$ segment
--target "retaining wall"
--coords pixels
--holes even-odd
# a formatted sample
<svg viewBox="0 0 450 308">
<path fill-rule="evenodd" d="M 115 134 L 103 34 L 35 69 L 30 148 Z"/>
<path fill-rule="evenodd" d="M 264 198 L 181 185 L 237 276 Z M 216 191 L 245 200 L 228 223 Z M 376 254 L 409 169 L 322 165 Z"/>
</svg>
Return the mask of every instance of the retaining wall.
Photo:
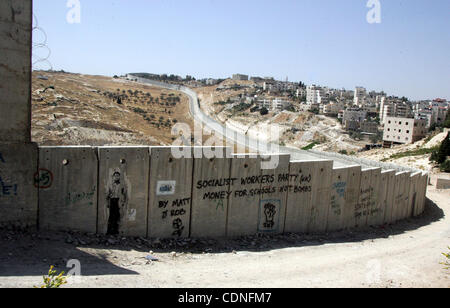
<svg viewBox="0 0 450 308">
<path fill-rule="evenodd" d="M 228 156 L 230 148 L 214 148 L 215 153 L 221 152 L 224 158 L 194 158 L 193 152 L 202 148 L 187 148 L 192 155 L 178 160 L 173 155 L 170 147 L 44 147 L 0 144 L 0 226 L 15 225 L 24 227 L 37 226 L 46 230 L 79 231 L 104 234 L 116 231 L 125 236 L 146 236 L 154 238 L 187 237 L 234 237 L 259 233 L 275 234 L 289 232 L 323 233 L 352 228 L 387 224 L 423 214 L 428 177 L 426 173 L 354 166 L 333 168 L 333 160 L 301 161 L 290 161 L 290 155 L 281 154 L 263 158 L 249 154 Z M 280 161 L 275 169 L 261 169 L 264 162 L 276 158 Z"/>
</svg>

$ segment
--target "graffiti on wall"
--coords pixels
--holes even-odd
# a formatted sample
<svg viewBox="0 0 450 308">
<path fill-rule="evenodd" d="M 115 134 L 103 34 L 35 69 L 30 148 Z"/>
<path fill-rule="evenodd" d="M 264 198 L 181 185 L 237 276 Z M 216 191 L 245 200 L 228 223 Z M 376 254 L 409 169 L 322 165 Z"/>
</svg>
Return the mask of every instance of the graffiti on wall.
<svg viewBox="0 0 450 308">
<path fill-rule="evenodd" d="M 187 210 L 191 203 L 191 198 L 183 198 L 179 199 L 168 200 L 168 199 L 158 201 L 158 207 L 160 211 L 161 219 L 162 221 L 166 221 L 171 225 L 173 229 L 172 236 L 177 237 L 181 237 L 185 228 L 184 224 L 183 219 L 188 214 Z"/>
<path fill-rule="evenodd" d="M 158 181 L 157 184 L 157 189 L 156 194 L 157 196 L 174 195 L 175 193 L 176 185 L 176 181 Z"/>
<path fill-rule="evenodd" d="M 374 210 L 376 203 L 374 193 L 374 188 L 370 186 L 369 187 L 365 189 L 361 189 L 360 192 L 359 202 L 356 204 L 355 209 L 355 217 L 357 220 L 364 219 L 371 215 L 373 215 L 377 212 Z"/>
<path fill-rule="evenodd" d="M 109 179 L 106 200 L 107 198 L 107 210 L 106 208 L 107 215 L 106 215 L 108 224 L 107 225 L 107 235 L 115 235 L 119 234 L 125 222 L 128 212 L 128 192 L 129 190 L 125 176 L 121 174 L 120 170 L 115 170 L 112 174 L 111 178 Z"/>
<path fill-rule="evenodd" d="M 53 183 L 54 178 L 52 173 L 49 169 L 41 168 L 35 173 L 34 178 L 34 185 L 36 188 L 43 189 L 47 189 L 51 187 Z"/>
<path fill-rule="evenodd" d="M 331 210 L 333 211 L 330 213 L 339 216 L 342 214 L 342 209 L 343 205 L 345 202 L 345 195 L 347 184 L 348 183 L 344 182 L 340 181 L 333 184 L 332 189 L 333 192 L 331 196 Z"/>
<path fill-rule="evenodd" d="M 17 196 L 18 192 L 18 184 L 12 183 L 13 181 L 4 176 L 2 176 L 1 167 L 0 169 L 0 197 Z M 5 164 L 6 164 L 6 162 L 1 152 L 0 155 L 0 163 Z"/>
<path fill-rule="evenodd" d="M 279 193 L 295 193 L 293 194 L 312 192 L 311 182 L 312 178 L 312 175 L 288 174 L 278 174 L 260 175 L 237 178 L 227 178 L 217 179 L 199 180 L 196 184 L 196 190 L 210 190 L 203 193 L 202 196 L 203 200 L 217 201 L 222 200 L 222 202 L 215 202 L 216 208 L 222 208 L 223 200 L 228 200 L 232 197 L 237 198 L 243 198 L 274 194 Z M 261 184 L 261 188 L 255 188 L 249 189 L 245 186 L 259 184 Z M 289 182 L 300 183 L 297 185 L 290 185 Z"/>
<path fill-rule="evenodd" d="M 65 198 L 65 206 L 69 206 L 85 202 L 88 204 L 86 205 L 93 206 L 94 204 L 94 199 L 96 191 L 96 186 L 94 186 L 92 190 L 87 192 L 68 192 Z"/>
<path fill-rule="evenodd" d="M 270 199 L 266 200 L 261 200 L 260 203 L 259 213 L 259 217 L 258 232 L 273 232 L 277 231 L 279 226 L 278 221 L 280 216 L 281 204 L 281 200 L 277 199 Z"/>
<path fill-rule="evenodd" d="M 17 184 L 13 184 L 7 183 L 3 180 L 1 176 L 0 177 L 0 197 L 7 196 L 17 196 L 18 189 L 18 185 Z"/>
</svg>

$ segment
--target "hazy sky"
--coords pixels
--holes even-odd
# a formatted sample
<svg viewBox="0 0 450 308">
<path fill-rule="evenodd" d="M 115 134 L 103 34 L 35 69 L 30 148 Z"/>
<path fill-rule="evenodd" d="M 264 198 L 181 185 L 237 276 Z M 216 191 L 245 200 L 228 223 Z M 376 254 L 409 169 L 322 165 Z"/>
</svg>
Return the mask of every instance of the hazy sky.
<svg viewBox="0 0 450 308">
<path fill-rule="evenodd" d="M 117 0 L 81 0 L 81 23 L 70 24 L 67 20 L 67 0 L 34 0 L 34 11 L 40 26 L 45 30 L 51 52 L 50 61 L 55 69 L 90 74 L 112 75 L 133 72 L 167 73 L 185 76 L 189 74 L 197 78 L 210 77 L 227 77 L 234 73 L 242 73 L 254 76 L 272 76 L 276 78 L 340 88 L 352 89 L 356 86 L 363 86 L 371 90 L 384 90 L 389 94 L 408 97 L 412 99 L 450 98 L 450 0 L 381 0 L 381 24 L 369 24 L 365 18 L 370 9 L 366 7 L 367 0 Z M 35 42 L 41 41 L 42 35 L 35 31 Z M 42 49 L 33 52 L 45 57 L 46 51 Z M 38 68 L 49 69 L 42 63 Z"/>
</svg>

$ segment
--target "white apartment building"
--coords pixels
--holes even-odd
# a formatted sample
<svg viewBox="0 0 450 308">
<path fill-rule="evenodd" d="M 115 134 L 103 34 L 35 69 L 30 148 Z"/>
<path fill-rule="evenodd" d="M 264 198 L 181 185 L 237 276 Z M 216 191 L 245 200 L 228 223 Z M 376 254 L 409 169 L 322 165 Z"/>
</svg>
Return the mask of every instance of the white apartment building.
<svg viewBox="0 0 450 308">
<path fill-rule="evenodd" d="M 381 102 L 379 114 L 380 119 L 380 123 L 385 126 L 386 119 L 389 117 L 400 117 L 407 118 L 412 116 L 412 112 L 411 107 L 407 104 L 403 102 L 386 102 L 385 100 Z"/>
<path fill-rule="evenodd" d="M 386 120 L 384 130 L 383 139 L 385 146 L 392 146 L 392 144 L 410 144 L 415 142 L 425 137 L 427 131 L 426 122 L 425 120 L 409 118 L 391 117 L 387 117 Z"/>
<path fill-rule="evenodd" d="M 366 96 L 367 96 L 367 92 L 365 88 L 361 87 L 356 87 L 354 93 L 354 105 L 360 106 L 364 105 Z"/>
<path fill-rule="evenodd" d="M 258 102 L 257 103 L 259 108 L 265 108 L 269 110 L 270 111 L 282 110 L 289 106 L 290 102 L 285 100 L 280 99 L 276 99 L 272 100 L 262 99 L 264 100 L 258 100 Z"/>
<path fill-rule="evenodd" d="M 325 100 L 325 94 L 324 90 L 320 87 L 315 85 L 310 85 L 312 86 L 307 86 L 306 92 L 307 98 L 306 102 L 310 105 L 313 104 L 320 104 L 324 102 Z"/>
</svg>

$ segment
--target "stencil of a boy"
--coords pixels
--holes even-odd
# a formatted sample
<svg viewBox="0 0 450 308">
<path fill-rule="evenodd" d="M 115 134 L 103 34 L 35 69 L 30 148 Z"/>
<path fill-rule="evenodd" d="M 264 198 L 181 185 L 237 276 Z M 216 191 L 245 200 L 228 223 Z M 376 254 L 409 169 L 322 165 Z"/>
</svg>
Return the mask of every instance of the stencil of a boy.
<svg viewBox="0 0 450 308">
<path fill-rule="evenodd" d="M 108 193 L 107 197 L 109 213 L 107 235 L 115 235 L 119 234 L 121 224 L 126 212 L 126 208 L 128 200 L 127 192 L 127 188 L 125 184 L 121 182 L 121 176 L 120 172 L 114 172 L 112 179 L 113 179 L 112 183 L 108 189 Z"/>
</svg>

